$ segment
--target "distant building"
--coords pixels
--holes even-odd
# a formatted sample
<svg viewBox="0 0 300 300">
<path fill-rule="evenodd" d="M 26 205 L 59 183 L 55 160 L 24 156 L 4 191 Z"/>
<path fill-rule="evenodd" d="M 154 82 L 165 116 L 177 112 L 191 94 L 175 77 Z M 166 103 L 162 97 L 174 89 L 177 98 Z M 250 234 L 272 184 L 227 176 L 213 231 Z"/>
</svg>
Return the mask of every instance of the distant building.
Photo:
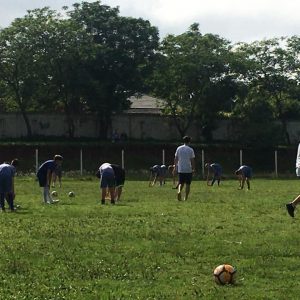
<svg viewBox="0 0 300 300">
<path fill-rule="evenodd" d="M 129 109 L 123 112 L 125 113 L 136 114 L 155 114 L 160 115 L 161 113 L 161 109 L 163 105 L 163 101 L 159 99 L 152 97 L 148 95 L 142 95 L 141 97 L 137 97 L 133 96 L 128 99 L 132 102 L 130 109 Z"/>
</svg>

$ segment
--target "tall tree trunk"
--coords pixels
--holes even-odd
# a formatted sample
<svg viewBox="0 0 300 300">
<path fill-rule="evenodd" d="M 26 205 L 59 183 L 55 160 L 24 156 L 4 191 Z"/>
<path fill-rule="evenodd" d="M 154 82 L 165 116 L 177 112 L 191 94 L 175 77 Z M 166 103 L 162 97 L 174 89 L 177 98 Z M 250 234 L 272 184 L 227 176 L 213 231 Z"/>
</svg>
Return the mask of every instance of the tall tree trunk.
<svg viewBox="0 0 300 300">
<path fill-rule="evenodd" d="M 29 118 L 28 117 L 26 110 L 26 104 L 23 103 L 26 103 L 20 94 L 20 92 L 18 88 L 14 85 L 12 85 L 12 87 L 15 93 L 16 97 L 16 102 L 19 107 L 25 123 L 27 131 L 27 137 L 30 138 L 32 137 L 32 130 Z"/>
<path fill-rule="evenodd" d="M 32 137 L 32 130 L 31 126 L 30 121 L 27 114 L 25 109 L 21 107 L 21 113 L 23 117 L 26 127 L 27 131 L 27 137 L 30 138 Z"/>
</svg>

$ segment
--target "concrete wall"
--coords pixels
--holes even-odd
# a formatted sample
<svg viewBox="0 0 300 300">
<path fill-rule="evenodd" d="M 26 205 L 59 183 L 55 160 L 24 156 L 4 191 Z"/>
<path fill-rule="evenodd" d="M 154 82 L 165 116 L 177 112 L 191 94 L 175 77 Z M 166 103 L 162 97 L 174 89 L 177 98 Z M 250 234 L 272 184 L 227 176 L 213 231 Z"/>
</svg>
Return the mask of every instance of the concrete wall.
<svg viewBox="0 0 300 300">
<path fill-rule="evenodd" d="M 119 134 L 124 133 L 131 139 L 147 140 L 151 139 L 160 140 L 179 140 L 180 136 L 171 118 L 165 117 L 158 114 L 139 114 L 130 113 L 118 115 L 112 117 L 112 130 L 117 130 Z M 32 128 L 33 135 L 38 136 L 45 136 L 68 137 L 68 123 L 64 114 L 43 114 L 31 113 L 29 118 Z M 0 114 L 0 138 L 18 138 L 27 136 L 27 132 L 24 120 L 20 114 L 12 113 Z M 97 138 L 99 135 L 99 123 L 95 115 L 78 115 L 73 117 L 75 128 L 75 137 Z M 234 135 L 234 124 L 226 120 L 219 121 L 217 129 L 213 131 L 213 139 L 219 141 L 231 140 Z M 292 143 L 298 143 L 300 135 L 300 122 L 292 121 L 288 123 L 288 128 Z M 192 136 L 195 140 L 201 140 L 201 130 L 197 128 L 197 124 L 193 124 L 187 133 Z"/>
<path fill-rule="evenodd" d="M 39 114 L 33 113 L 28 115 L 30 122 L 33 135 L 38 136 L 49 136 L 68 137 L 68 124 L 65 115 L 61 114 Z M 9 113 L 4 114 L 0 114 L 0 137 L 18 138 L 27 136 L 27 130 L 26 125 L 23 118 L 21 114 Z M 97 119 L 93 116 L 88 116 L 85 115 L 81 116 L 74 116 L 75 133 L 75 137 L 97 137 L 99 132 Z"/>
</svg>

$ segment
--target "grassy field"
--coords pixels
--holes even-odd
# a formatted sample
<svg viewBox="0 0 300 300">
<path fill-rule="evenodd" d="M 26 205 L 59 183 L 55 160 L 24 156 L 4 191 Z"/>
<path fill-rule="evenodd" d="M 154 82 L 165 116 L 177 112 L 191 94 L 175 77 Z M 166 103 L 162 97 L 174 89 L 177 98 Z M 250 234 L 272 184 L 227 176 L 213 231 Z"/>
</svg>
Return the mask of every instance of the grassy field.
<svg viewBox="0 0 300 300">
<path fill-rule="evenodd" d="M 299 299 L 300 287 L 297 283 L 300 277 L 300 214 L 293 219 L 287 215 L 284 204 L 299 193 L 299 180 L 253 180 L 251 191 L 237 190 L 238 182 L 233 180 L 223 181 L 222 186 L 207 187 L 204 181 L 193 181 L 190 200 L 178 203 L 169 181 L 165 186 L 149 188 L 146 181 L 127 181 L 124 189 L 123 200 L 114 206 L 107 204 L 103 207 L 99 203 L 98 183 L 95 178 L 74 179 L 63 178 L 63 187 L 55 189 L 59 192 L 60 204 L 49 206 L 41 205 L 41 192 L 33 178 L 23 177 L 16 180 L 17 203 L 22 207 L 17 213 L 0 213 L 1 230 L 0 299 L 173 299 Z M 221 263 L 229 263 L 237 268 L 237 281 L 235 285 L 219 286 L 213 282 L 212 270 Z M 68 198 L 67 193 L 72 190 L 76 193 L 76 198 Z"/>
</svg>

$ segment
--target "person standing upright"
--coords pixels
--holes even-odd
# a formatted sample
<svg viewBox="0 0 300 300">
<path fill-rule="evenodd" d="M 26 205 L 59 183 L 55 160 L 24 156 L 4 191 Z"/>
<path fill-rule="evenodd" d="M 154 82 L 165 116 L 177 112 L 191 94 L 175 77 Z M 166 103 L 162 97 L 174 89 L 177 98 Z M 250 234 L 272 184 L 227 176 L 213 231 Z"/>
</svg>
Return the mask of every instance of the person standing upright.
<svg viewBox="0 0 300 300">
<path fill-rule="evenodd" d="M 300 193 L 294 200 L 286 204 L 286 208 L 288 212 L 288 214 L 292 217 L 294 217 L 295 210 L 297 205 L 299 205 L 300 201 Z M 296 175 L 299 179 L 300 177 L 300 144 L 299 142 L 298 147 L 296 159 Z"/>
<path fill-rule="evenodd" d="M 178 167 L 178 183 L 177 198 L 180 202 L 182 198 L 182 191 L 185 185 L 185 195 L 184 200 L 187 200 L 190 192 L 190 187 L 192 180 L 193 173 L 195 170 L 195 156 L 194 151 L 189 145 L 192 139 L 188 136 L 184 136 L 183 139 L 184 144 L 180 146 L 176 149 L 174 161 L 174 165 Z"/>
</svg>

